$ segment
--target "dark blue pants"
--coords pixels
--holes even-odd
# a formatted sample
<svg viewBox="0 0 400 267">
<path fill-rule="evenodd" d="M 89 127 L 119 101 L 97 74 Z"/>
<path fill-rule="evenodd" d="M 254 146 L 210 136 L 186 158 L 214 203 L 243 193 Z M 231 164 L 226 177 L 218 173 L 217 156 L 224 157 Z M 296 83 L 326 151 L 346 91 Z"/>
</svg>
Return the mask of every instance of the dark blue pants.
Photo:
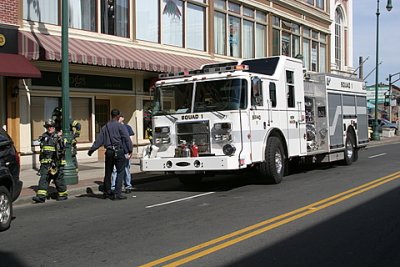
<svg viewBox="0 0 400 267">
<path fill-rule="evenodd" d="M 113 149 L 112 151 L 111 149 L 107 149 L 105 153 L 105 165 L 104 188 L 104 192 L 109 194 L 114 193 L 118 195 L 121 194 L 122 188 L 122 184 L 125 173 L 125 162 L 126 162 L 123 150 L 121 148 L 116 154 Z M 114 165 L 117 171 L 117 174 L 115 186 L 115 191 L 111 193 L 111 176 L 113 171 Z"/>
</svg>

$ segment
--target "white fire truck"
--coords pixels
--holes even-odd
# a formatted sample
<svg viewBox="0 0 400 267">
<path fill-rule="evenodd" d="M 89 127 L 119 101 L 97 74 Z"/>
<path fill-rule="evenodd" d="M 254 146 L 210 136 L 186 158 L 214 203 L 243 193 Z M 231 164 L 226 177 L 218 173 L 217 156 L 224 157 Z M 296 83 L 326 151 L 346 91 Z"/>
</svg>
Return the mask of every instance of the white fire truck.
<svg viewBox="0 0 400 267">
<path fill-rule="evenodd" d="M 156 83 L 155 96 L 152 114 L 153 144 L 147 148 L 141 160 L 142 171 L 164 171 L 178 173 L 182 183 L 198 182 L 209 172 L 246 169 L 255 167 L 261 178 L 270 183 L 280 183 L 283 176 L 287 173 L 289 162 L 329 162 L 342 160 L 347 166 L 358 159 L 358 149 L 366 146 L 368 142 L 366 96 L 362 81 L 329 74 L 303 72 L 302 61 L 284 56 L 255 59 L 204 65 L 201 69 L 185 73 L 159 75 L 161 80 Z"/>
</svg>

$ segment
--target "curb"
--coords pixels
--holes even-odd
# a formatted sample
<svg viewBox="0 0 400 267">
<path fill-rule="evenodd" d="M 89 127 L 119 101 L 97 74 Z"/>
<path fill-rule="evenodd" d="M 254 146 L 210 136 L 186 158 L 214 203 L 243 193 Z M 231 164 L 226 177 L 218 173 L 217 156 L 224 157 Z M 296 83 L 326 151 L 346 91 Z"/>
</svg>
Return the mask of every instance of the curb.
<svg viewBox="0 0 400 267">
<path fill-rule="evenodd" d="M 100 178 L 94 178 L 90 180 L 90 184 L 86 186 L 82 185 L 83 186 L 76 185 L 72 188 L 68 188 L 68 193 L 69 197 L 79 197 L 85 195 L 90 195 L 94 197 L 101 197 L 103 192 L 99 190 L 100 185 L 94 183 L 99 181 L 103 182 L 103 177 Z M 138 173 L 134 174 L 135 176 L 135 184 L 143 184 L 155 181 L 170 179 L 174 177 L 174 175 L 161 173 L 156 173 L 150 174 L 142 173 Z M 36 204 L 32 202 L 32 198 L 35 194 L 35 191 L 33 189 L 29 189 L 33 194 L 29 195 L 20 196 L 13 204 L 14 207 L 22 206 L 28 204 Z"/>
</svg>

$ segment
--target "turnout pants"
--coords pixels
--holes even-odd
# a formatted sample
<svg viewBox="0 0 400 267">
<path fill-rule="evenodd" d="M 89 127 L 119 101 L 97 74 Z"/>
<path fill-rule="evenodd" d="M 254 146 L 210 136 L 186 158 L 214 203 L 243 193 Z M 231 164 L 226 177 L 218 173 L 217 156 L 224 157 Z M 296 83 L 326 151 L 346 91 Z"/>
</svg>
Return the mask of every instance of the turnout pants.
<svg viewBox="0 0 400 267">
<path fill-rule="evenodd" d="M 66 196 L 67 194 L 67 188 L 65 184 L 64 179 L 63 167 L 58 167 L 58 171 L 55 175 L 50 174 L 49 170 L 51 166 L 50 164 L 41 164 L 39 172 L 40 173 L 40 177 L 38 187 L 37 195 L 40 196 L 47 196 L 47 193 L 50 181 L 53 180 L 57 190 L 59 196 Z"/>
</svg>

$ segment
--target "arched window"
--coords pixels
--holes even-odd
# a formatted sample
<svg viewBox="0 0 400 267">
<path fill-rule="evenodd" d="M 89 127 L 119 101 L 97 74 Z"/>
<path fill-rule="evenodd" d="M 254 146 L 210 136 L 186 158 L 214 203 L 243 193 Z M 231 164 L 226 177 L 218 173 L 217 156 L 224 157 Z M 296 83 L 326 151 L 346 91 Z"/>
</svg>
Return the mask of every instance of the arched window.
<svg viewBox="0 0 400 267">
<path fill-rule="evenodd" d="M 343 49 L 344 35 L 344 22 L 342 9 L 338 7 L 335 12 L 335 62 L 338 70 L 342 69 L 343 65 L 344 47 Z"/>
</svg>

